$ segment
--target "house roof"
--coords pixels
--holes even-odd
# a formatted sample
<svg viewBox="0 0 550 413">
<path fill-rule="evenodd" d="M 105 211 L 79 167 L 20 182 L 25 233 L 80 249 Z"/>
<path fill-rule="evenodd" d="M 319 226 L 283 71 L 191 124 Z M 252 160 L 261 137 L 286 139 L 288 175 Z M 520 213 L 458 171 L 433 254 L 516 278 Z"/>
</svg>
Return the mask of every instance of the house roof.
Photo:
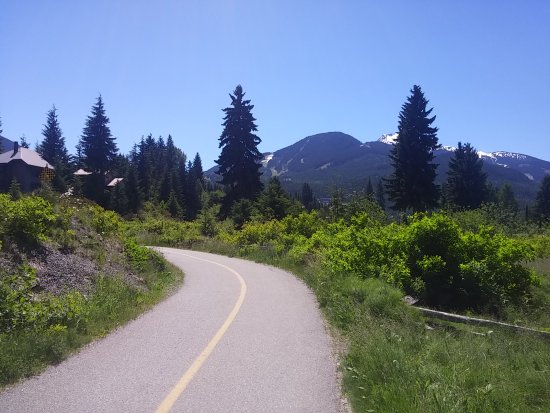
<svg viewBox="0 0 550 413">
<path fill-rule="evenodd" d="M 80 176 L 85 176 L 90 175 L 93 173 L 91 172 L 86 171 L 83 169 L 78 169 L 77 171 L 73 173 L 73 175 Z"/>
<path fill-rule="evenodd" d="M 124 179 L 125 178 L 114 178 L 111 182 L 107 184 L 107 187 L 114 187 Z"/>
<path fill-rule="evenodd" d="M 55 169 L 36 152 L 30 149 L 19 147 L 15 153 L 14 150 L 10 150 L 1 154 L 0 155 L 0 164 L 7 164 L 10 162 L 17 160 L 21 160 L 28 165 L 42 168 Z"/>
</svg>

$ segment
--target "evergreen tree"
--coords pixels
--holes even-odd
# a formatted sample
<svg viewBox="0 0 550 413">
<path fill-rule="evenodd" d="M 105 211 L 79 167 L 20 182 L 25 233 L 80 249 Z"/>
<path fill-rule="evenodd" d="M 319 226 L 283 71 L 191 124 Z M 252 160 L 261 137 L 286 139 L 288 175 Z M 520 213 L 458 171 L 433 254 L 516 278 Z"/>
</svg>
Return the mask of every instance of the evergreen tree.
<svg viewBox="0 0 550 413">
<path fill-rule="evenodd" d="M 369 177 L 366 189 L 366 194 L 369 199 L 374 199 L 374 191 L 372 183 L 371 178 Z"/>
<path fill-rule="evenodd" d="M 165 171 L 163 175 L 159 189 L 159 193 L 158 200 L 161 202 L 166 202 L 168 199 L 171 193 L 174 192 L 171 173 L 169 171 Z"/>
<path fill-rule="evenodd" d="M 154 152 L 156 145 L 151 135 L 148 135 L 146 139 L 142 137 L 136 154 L 136 160 L 139 184 L 140 191 L 143 195 L 145 200 L 149 200 L 153 198 L 154 194 L 154 184 L 153 186 L 154 179 L 152 153 Z"/>
<path fill-rule="evenodd" d="M 127 192 L 125 186 L 125 182 L 121 181 L 111 190 L 110 197 L 110 202 L 109 206 L 111 210 L 113 210 L 122 215 L 128 213 L 128 203 Z"/>
<path fill-rule="evenodd" d="M 221 215 L 226 217 L 232 205 L 236 201 L 244 198 L 249 199 L 255 199 L 262 190 L 260 163 L 262 156 L 257 147 L 261 140 L 255 133 L 258 129 L 251 111 L 254 106 L 250 104 L 250 100 L 243 100 L 244 94 L 242 87 L 238 85 L 231 96 L 231 106 L 224 109 L 225 115 L 223 125 L 224 129 L 219 139 L 219 146 L 222 150 L 220 156 L 216 162 L 219 166 L 218 173 L 222 178 L 219 182 L 225 186 L 226 194 L 222 202 Z"/>
<path fill-rule="evenodd" d="M 427 109 L 428 102 L 419 86 L 414 85 L 410 95 L 403 106 L 399 115 L 398 137 L 394 146 L 391 151 L 390 156 L 393 172 L 386 182 L 386 187 L 389 199 L 394 203 L 393 208 L 399 210 L 411 209 L 415 211 L 429 210 L 437 206 L 439 195 L 439 189 L 435 182 L 437 164 L 432 163 L 434 156 L 433 151 L 439 147 L 437 136 L 438 129 L 431 126 L 436 117 L 429 117 L 433 109 Z"/>
<path fill-rule="evenodd" d="M 175 218 L 183 218 L 184 214 L 183 209 L 178 202 L 176 194 L 172 191 L 169 196 L 169 198 L 167 204 L 167 209 L 171 216 Z"/>
<path fill-rule="evenodd" d="M 514 193 L 510 184 L 505 183 L 498 193 L 498 203 L 502 210 L 509 213 L 516 216 L 519 210 L 519 206 Z"/>
<path fill-rule="evenodd" d="M 87 118 L 80 141 L 82 153 L 82 164 L 94 174 L 87 177 L 85 184 L 85 195 L 90 198 L 100 203 L 105 204 L 104 194 L 105 178 L 105 174 L 110 168 L 118 150 L 114 138 L 111 134 L 109 126 L 109 119 L 106 115 L 104 106 L 101 95 L 97 99 L 96 104 L 92 106 L 91 115 Z"/>
<path fill-rule="evenodd" d="M 266 187 L 258 199 L 257 203 L 259 212 L 265 220 L 275 219 L 279 220 L 285 217 L 290 211 L 292 204 L 292 202 L 287 193 L 282 188 L 280 181 L 277 177 L 272 177 L 269 181 Z"/>
<path fill-rule="evenodd" d="M 483 171 L 483 162 L 479 157 L 476 150 L 468 143 L 464 145 L 458 141 L 458 146 L 449 162 L 449 168 L 445 190 L 445 194 L 447 201 L 456 206 L 468 209 L 475 209 L 481 206 L 481 204 L 487 200 L 487 175 Z"/>
<path fill-rule="evenodd" d="M 230 213 L 231 218 L 233 221 L 235 229 L 240 230 L 247 221 L 249 221 L 254 211 L 254 204 L 251 200 L 247 199 L 242 199 L 233 203 Z"/>
<path fill-rule="evenodd" d="M 17 179 L 13 178 L 10 185 L 9 189 L 9 193 L 12 200 L 15 201 L 21 198 L 22 196 L 21 188 L 19 183 Z"/>
<path fill-rule="evenodd" d="M 30 146 L 25 135 L 22 135 L 20 138 L 20 144 L 19 142 L 20 147 L 28 149 Z"/>
<path fill-rule="evenodd" d="M 336 221 L 344 217 L 345 210 L 344 199 L 344 195 L 342 189 L 336 188 L 333 193 L 330 202 L 328 206 L 328 216 L 332 221 Z"/>
<path fill-rule="evenodd" d="M 3 132 L 2 127 L 2 120 L 0 116 L 0 136 Z M 0 139 L 0 154 L 4 152 L 2 144 L 2 142 Z"/>
<path fill-rule="evenodd" d="M 141 192 L 139 187 L 137 174 L 135 166 L 131 164 L 126 172 L 124 182 L 125 184 L 124 189 L 126 190 L 127 208 L 128 212 L 132 213 L 136 213 L 139 209 L 141 205 Z"/>
<path fill-rule="evenodd" d="M 381 178 L 378 182 L 375 195 L 376 201 L 382 210 L 385 210 L 386 205 L 385 200 L 384 191 L 384 187 Z"/>
<path fill-rule="evenodd" d="M 169 168 L 173 169 L 172 168 L 176 167 L 177 155 L 177 149 L 174 144 L 172 136 L 169 134 L 167 139 L 166 146 L 166 164 Z"/>
<path fill-rule="evenodd" d="M 68 153 L 59 123 L 57 117 L 57 109 L 53 105 L 47 114 L 47 120 L 42 131 L 44 138 L 37 148 L 37 152 L 48 162 L 55 168 L 55 176 L 53 182 L 53 187 L 58 191 L 65 192 L 66 188 L 66 182 L 71 178 L 70 173 L 70 157 Z"/>
<path fill-rule="evenodd" d="M 118 151 L 114 137 L 112 137 L 110 129 L 108 125 L 110 121 L 106 114 L 101 94 L 97 99 L 96 104 L 92 106 L 91 115 L 87 118 L 80 142 L 83 160 L 84 165 L 92 172 L 102 174 L 109 170 L 112 162 Z"/>
<path fill-rule="evenodd" d="M 47 114 L 47 120 L 42 131 L 44 138 L 37 148 L 37 152 L 48 162 L 53 165 L 58 163 L 62 163 L 68 167 L 70 159 L 65 143 L 65 139 L 62 134 L 62 131 L 59 124 L 57 116 L 57 110 L 55 106 L 52 107 Z"/>
<path fill-rule="evenodd" d="M 542 181 L 539 189 L 536 196 L 535 207 L 535 211 L 540 221 L 550 221 L 550 175 L 545 175 Z"/>
<path fill-rule="evenodd" d="M 301 197 L 301 201 L 306 210 L 309 212 L 314 208 L 315 204 L 315 200 L 314 195 L 312 189 L 308 183 L 304 183 L 302 187 Z"/>
<path fill-rule="evenodd" d="M 193 179 L 198 180 L 202 185 L 203 179 L 203 172 L 202 161 L 198 152 L 195 156 L 190 171 L 190 172 L 193 178 Z"/>
<path fill-rule="evenodd" d="M 187 211 L 187 219 L 193 220 L 198 214 L 201 208 L 201 199 L 203 188 L 203 172 L 201 159 L 198 153 L 197 153 L 192 163 L 189 161 L 188 168 L 187 182 L 186 189 Z"/>
</svg>

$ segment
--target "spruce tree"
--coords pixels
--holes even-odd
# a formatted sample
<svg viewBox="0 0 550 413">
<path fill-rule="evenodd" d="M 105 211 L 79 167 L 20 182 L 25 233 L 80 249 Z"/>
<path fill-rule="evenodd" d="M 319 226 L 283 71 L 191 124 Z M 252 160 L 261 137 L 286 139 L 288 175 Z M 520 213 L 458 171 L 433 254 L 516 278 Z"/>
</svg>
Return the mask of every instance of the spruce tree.
<svg viewBox="0 0 550 413">
<path fill-rule="evenodd" d="M 225 115 L 223 125 L 224 129 L 219 139 L 219 146 L 222 150 L 220 156 L 216 162 L 219 166 L 218 173 L 221 177 L 220 183 L 225 186 L 226 192 L 220 212 L 222 216 L 227 216 L 234 202 L 241 199 L 256 199 L 263 187 L 260 178 L 261 174 L 260 169 L 262 156 L 257 147 L 261 140 L 255 133 L 258 129 L 251 111 L 254 107 L 249 100 L 245 100 L 242 87 L 238 85 L 230 96 L 231 100 L 231 106 L 224 109 Z"/>
<path fill-rule="evenodd" d="M 108 125 L 110 121 L 106 114 L 101 94 L 97 99 L 96 104 L 92 106 L 91 115 L 87 118 L 80 142 L 82 152 L 83 164 L 92 172 L 102 174 L 109 170 L 114 159 L 118 151 L 115 139 L 111 134 L 111 131 Z"/>
<path fill-rule="evenodd" d="M 458 146 L 449 162 L 449 168 L 445 190 L 445 194 L 446 200 L 455 206 L 467 209 L 474 209 L 480 207 L 482 203 L 487 200 L 487 175 L 483 171 L 483 162 L 479 157 L 476 150 L 468 143 L 464 145 L 458 141 Z"/>
<path fill-rule="evenodd" d="M 0 116 L 0 137 L 3 132 L 2 125 L 2 120 Z M 2 140 L 0 140 L 0 154 L 4 152 L 2 142 Z"/>
<path fill-rule="evenodd" d="M 188 163 L 188 170 L 186 186 L 187 214 L 187 219 L 193 220 L 198 214 L 201 208 L 201 199 L 203 188 L 203 175 L 202 162 L 199 154 L 197 153 L 193 161 Z"/>
<path fill-rule="evenodd" d="M 79 144 L 82 152 L 82 165 L 93 173 L 85 179 L 84 192 L 87 197 L 104 205 L 109 202 L 105 198 L 104 186 L 105 188 L 105 174 L 110 168 L 118 150 L 114 138 L 111 134 L 109 126 L 109 119 L 106 115 L 104 106 L 101 95 L 97 99 L 96 104 L 92 106 L 91 115 L 87 118 Z"/>
<path fill-rule="evenodd" d="M 435 182 L 437 164 L 432 163 L 434 156 L 433 151 L 439 147 L 437 135 L 438 128 L 431 126 L 436 117 L 430 115 L 433 109 L 427 109 L 428 102 L 419 86 L 414 85 L 411 94 L 403 105 L 399 116 L 398 137 L 394 146 L 391 151 L 390 156 L 393 172 L 386 182 L 386 187 L 389 199 L 394 203 L 393 208 L 404 211 L 410 209 L 414 211 L 428 210 L 437 206 L 439 195 L 439 189 Z"/>
<path fill-rule="evenodd" d="M 176 194 L 172 191 L 169 196 L 166 206 L 168 211 L 173 218 L 182 218 L 184 217 L 184 213 L 183 209 L 178 202 Z"/>
<path fill-rule="evenodd" d="M 315 201 L 313 192 L 311 187 L 308 183 L 304 183 L 302 187 L 301 197 L 301 201 L 306 210 L 309 212 L 313 209 L 315 205 Z"/>
<path fill-rule="evenodd" d="M 384 188 L 383 184 L 382 179 L 380 179 L 377 185 L 375 197 L 376 197 L 376 201 L 382 210 L 385 210 L 386 206 L 385 198 L 384 193 Z"/>
<path fill-rule="evenodd" d="M 57 116 L 57 110 L 55 106 L 52 106 L 52 109 L 48 110 L 46 123 L 42 132 L 44 138 L 37 148 L 37 152 L 48 162 L 53 165 L 59 163 L 60 163 L 68 167 L 70 159 L 65 143 L 65 139 L 62 133 Z"/>
<path fill-rule="evenodd" d="M 281 185 L 280 180 L 276 177 L 272 177 L 269 181 L 266 187 L 258 199 L 257 203 L 259 212 L 265 220 L 275 219 L 280 220 L 284 218 L 290 211 L 292 205 L 292 201 Z"/>
<path fill-rule="evenodd" d="M 539 189 L 536 196 L 535 211 L 540 221 L 546 222 L 550 221 L 550 175 L 545 175 L 542 181 Z"/>
<path fill-rule="evenodd" d="M 70 157 L 67 150 L 62 132 L 58 120 L 56 107 L 53 105 L 47 114 L 47 120 L 42 131 L 44 138 L 37 148 L 37 152 L 48 162 L 55 168 L 55 175 L 53 183 L 53 187 L 57 190 L 63 192 L 66 190 L 66 183 L 70 176 Z"/>
<path fill-rule="evenodd" d="M 141 205 L 141 192 L 139 186 L 135 164 L 131 164 L 126 172 L 124 181 L 125 185 L 124 188 L 126 191 L 127 206 L 128 212 L 132 213 L 136 213 L 139 209 Z"/>
<path fill-rule="evenodd" d="M 507 183 L 502 186 L 498 192 L 498 203 L 501 208 L 503 212 L 507 212 L 514 216 L 516 216 L 519 211 L 519 205 L 516 199 L 512 188 L 510 184 Z"/>
<path fill-rule="evenodd" d="M 366 188 L 366 194 L 369 199 L 374 199 L 374 191 L 371 179 L 369 176 L 368 182 Z"/>
<path fill-rule="evenodd" d="M 127 192 L 125 186 L 125 182 L 123 181 L 117 184 L 111 191 L 110 196 L 109 206 L 111 210 L 113 210 L 122 215 L 126 214 L 128 211 L 128 203 Z"/>
<path fill-rule="evenodd" d="M 28 149 L 30 146 L 25 135 L 23 135 L 20 137 L 20 141 L 19 143 L 20 147 Z"/>
</svg>

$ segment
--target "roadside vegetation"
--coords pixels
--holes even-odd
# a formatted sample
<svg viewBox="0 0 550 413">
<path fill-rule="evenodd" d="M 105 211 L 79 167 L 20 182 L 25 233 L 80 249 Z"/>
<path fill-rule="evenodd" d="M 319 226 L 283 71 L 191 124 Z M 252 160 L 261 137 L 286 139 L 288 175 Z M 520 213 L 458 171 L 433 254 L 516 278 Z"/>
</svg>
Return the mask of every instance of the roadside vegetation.
<svg viewBox="0 0 550 413">
<path fill-rule="evenodd" d="M 535 335 L 511 332 L 497 328 L 478 327 L 427 319 L 405 301 L 404 296 L 408 294 L 424 306 L 528 326 L 550 331 L 550 275 L 548 234 L 546 230 L 525 223 L 516 216 L 506 232 L 500 222 L 506 212 L 501 210 L 500 217 L 488 205 L 476 211 L 418 214 L 399 222 L 392 220 L 369 198 L 352 202 L 332 204 L 323 210 L 288 215 L 280 220 L 262 218 L 259 212 L 239 229 L 229 220 L 214 222 L 207 237 L 200 219 L 182 223 L 152 212 L 128 223 L 128 232 L 140 241 L 152 244 L 196 249 L 243 257 L 288 269 L 301 277 L 314 291 L 327 318 L 348 344 L 343 367 L 345 388 L 355 411 L 438 412 L 544 411 L 550 401 L 550 341 Z"/>
<path fill-rule="evenodd" d="M 22 196 L 15 199 L 5 194 L 0 194 L 0 210 L 4 212 L 0 227 L 0 387 L 43 370 L 47 365 L 59 362 L 73 351 L 135 317 L 162 299 L 184 277 L 180 271 L 170 266 L 156 253 L 123 236 L 123 223 L 118 215 L 89 202 L 78 199 L 60 199 L 49 190 L 42 196 Z"/>
</svg>

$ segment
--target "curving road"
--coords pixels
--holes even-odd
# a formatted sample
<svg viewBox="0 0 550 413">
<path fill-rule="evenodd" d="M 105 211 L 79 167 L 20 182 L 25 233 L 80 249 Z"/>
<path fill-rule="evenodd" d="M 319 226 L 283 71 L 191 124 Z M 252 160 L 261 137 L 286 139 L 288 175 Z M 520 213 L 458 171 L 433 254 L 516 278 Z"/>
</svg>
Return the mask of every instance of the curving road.
<svg viewBox="0 0 550 413">
<path fill-rule="evenodd" d="M 168 260 L 186 271 L 185 287 L 147 313 L 106 337 L 88 346 L 76 355 L 36 377 L 25 381 L 0 393 L 0 412 L 209 412 L 337 412 L 342 410 L 335 358 L 314 297 L 304 285 L 288 272 L 242 260 L 203 253 L 166 248 L 157 248 Z"/>
</svg>

